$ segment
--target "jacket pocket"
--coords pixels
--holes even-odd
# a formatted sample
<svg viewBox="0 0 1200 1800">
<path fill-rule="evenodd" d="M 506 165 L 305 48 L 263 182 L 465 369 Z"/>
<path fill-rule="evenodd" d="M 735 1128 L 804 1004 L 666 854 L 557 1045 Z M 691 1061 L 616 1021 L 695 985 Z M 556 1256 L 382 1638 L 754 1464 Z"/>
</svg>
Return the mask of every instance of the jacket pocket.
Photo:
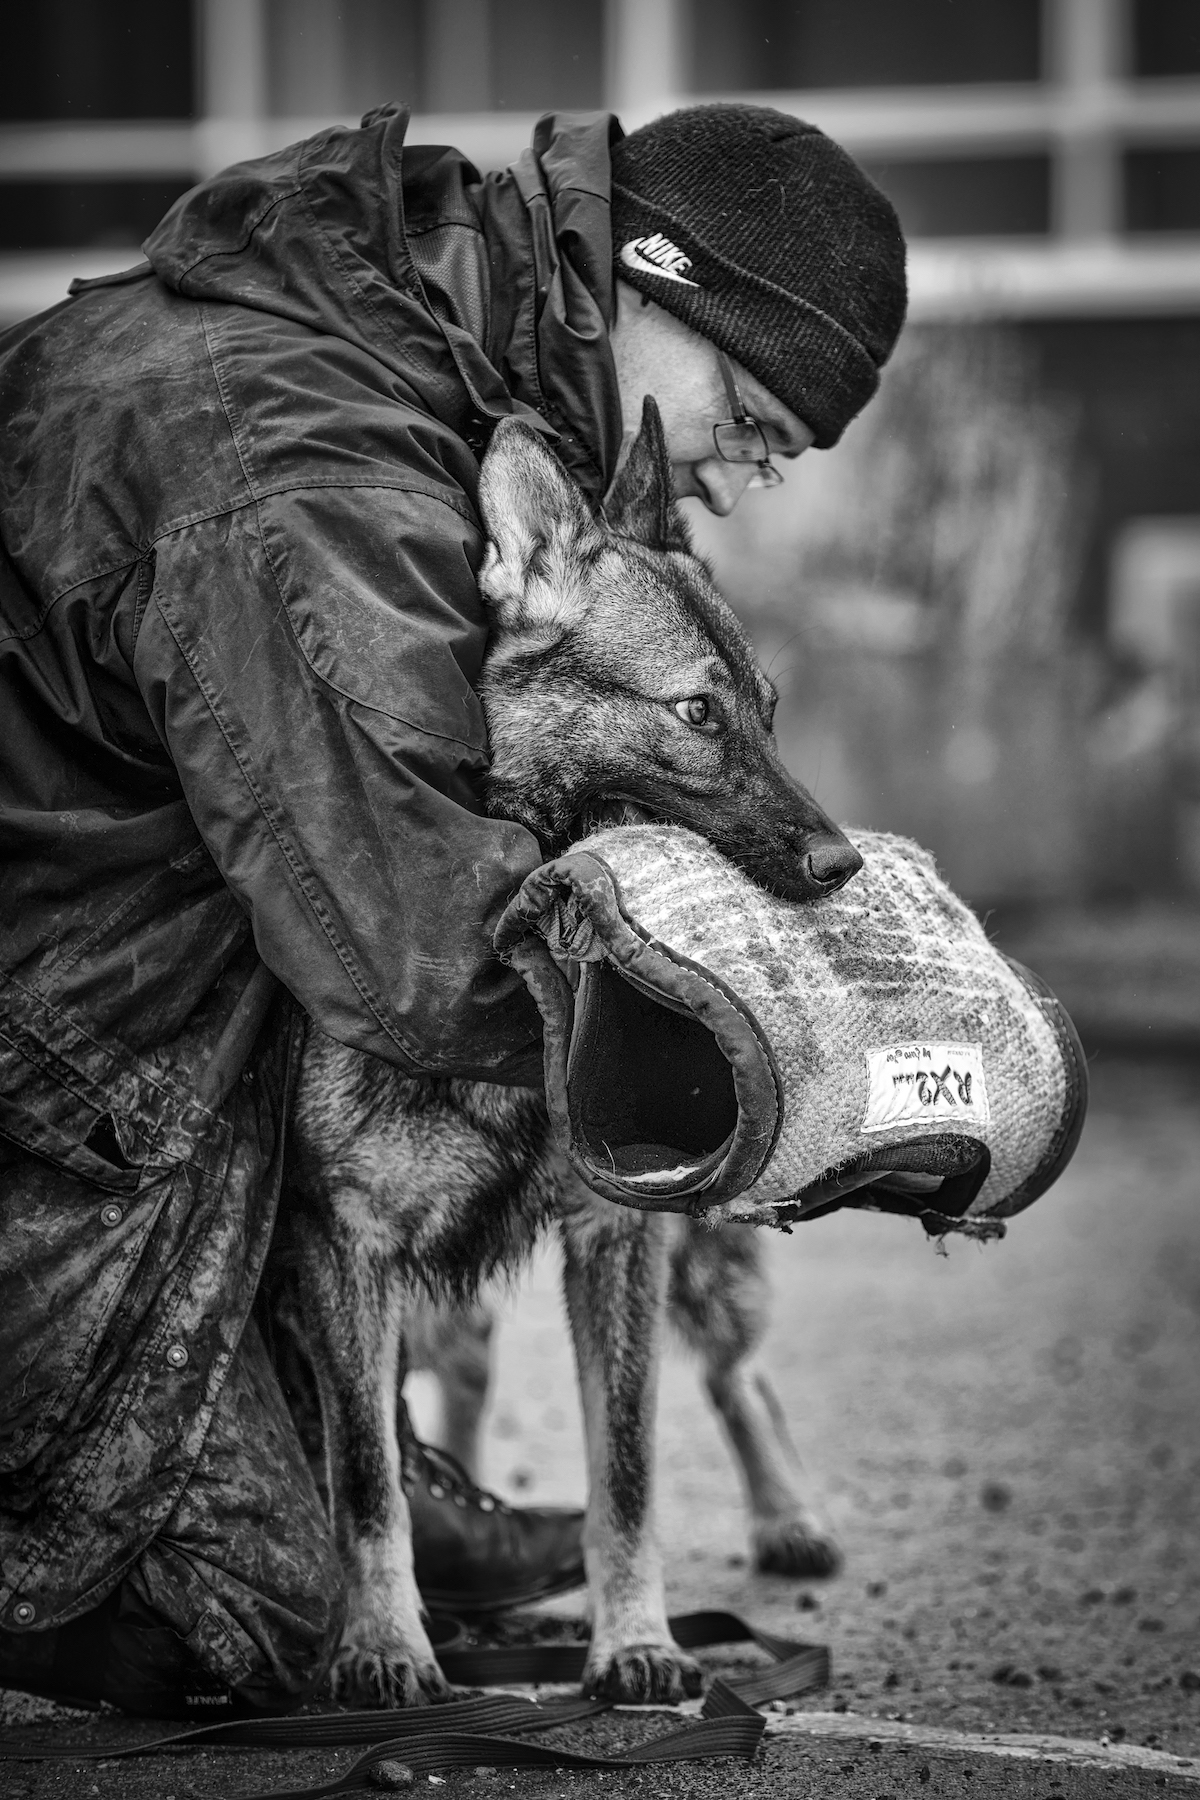
<svg viewBox="0 0 1200 1800">
<path fill-rule="evenodd" d="M 150 1148 L 146 1129 L 135 1122 L 117 1100 L 115 1084 L 56 1053 L 30 1018 L 20 1019 L 15 995 L 9 989 L 10 1014 L 0 1029 L 0 1135 L 20 1148 L 54 1164 L 101 1190 L 127 1195 L 137 1191 Z"/>
<path fill-rule="evenodd" d="M 137 1190 L 144 1169 L 122 1142 L 120 1128 L 111 1110 L 99 1111 L 61 1088 L 56 1096 L 47 1081 L 42 1094 L 30 1104 L 33 1095 L 21 1100 L 0 1093 L 0 1134 L 23 1149 L 52 1162 L 103 1191 L 130 1195 Z M 132 1149 L 132 1134 L 126 1126 L 125 1139 Z"/>
</svg>

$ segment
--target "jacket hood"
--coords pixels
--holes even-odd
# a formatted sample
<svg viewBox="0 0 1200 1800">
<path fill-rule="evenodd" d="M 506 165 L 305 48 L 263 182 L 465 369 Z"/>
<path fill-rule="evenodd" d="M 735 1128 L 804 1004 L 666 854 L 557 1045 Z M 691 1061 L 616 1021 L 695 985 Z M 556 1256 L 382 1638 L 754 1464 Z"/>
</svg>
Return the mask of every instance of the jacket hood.
<svg viewBox="0 0 1200 1800">
<path fill-rule="evenodd" d="M 367 115 L 359 129 L 330 128 L 266 157 L 232 166 L 181 197 L 142 247 L 162 283 L 184 297 L 237 304 L 283 317 L 354 344 L 379 360 L 409 386 L 421 406 L 471 440 L 497 419 L 514 413 L 556 437 L 568 467 L 598 499 L 611 476 L 620 442 L 620 415 L 608 336 L 613 291 L 608 152 L 622 132 L 613 116 L 546 115 L 516 166 L 484 181 L 459 152 L 404 152 L 409 109 L 389 104 Z M 480 344 L 466 329 L 436 314 L 427 300 L 406 232 L 406 180 L 413 164 L 430 171 L 484 232 L 494 291 L 526 293 L 534 310 L 534 342 L 524 351 L 513 341 L 525 319 L 509 305 L 499 309 L 500 322 L 511 327 L 507 342 Z"/>
</svg>

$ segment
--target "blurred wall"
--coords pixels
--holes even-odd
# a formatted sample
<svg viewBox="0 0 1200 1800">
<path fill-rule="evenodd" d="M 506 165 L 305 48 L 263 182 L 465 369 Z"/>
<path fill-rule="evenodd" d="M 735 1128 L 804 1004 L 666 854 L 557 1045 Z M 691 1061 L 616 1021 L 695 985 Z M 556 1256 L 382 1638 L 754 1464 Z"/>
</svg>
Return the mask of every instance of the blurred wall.
<svg viewBox="0 0 1200 1800">
<path fill-rule="evenodd" d="M 779 492 L 750 493 L 726 522 L 694 510 L 694 531 L 755 638 L 781 693 L 778 728 L 787 761 L 837 817 L 912 834 L 935 849 L 953 883 L 981 906 L 1196 889 L 1200 874 L 1196 821 L 1200 790 L 1200 320 L 910 325 L 875 400 L 835 449 L 802 457 Z"/>
</svg>

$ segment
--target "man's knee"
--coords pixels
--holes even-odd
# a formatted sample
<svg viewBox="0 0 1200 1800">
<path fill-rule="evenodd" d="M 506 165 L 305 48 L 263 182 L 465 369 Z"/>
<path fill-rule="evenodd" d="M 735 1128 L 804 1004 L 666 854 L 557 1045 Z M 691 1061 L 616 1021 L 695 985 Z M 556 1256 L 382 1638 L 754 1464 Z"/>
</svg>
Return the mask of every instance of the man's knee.
<svg viewBox="0 0 1200 1800">
<path fill-rule="evenodd" d="M 325 1530 L 301 1532 L 290 1542 L 280 1534 L 263 1544 L 263 1560 L 250 1577 L 245 1557 L 219 1567 L 165 1536 L 152 1544 L 126 1581 L 147 1615 L 171 1624 L 193 1668 L 204 1671 L 206 1685 L 194 1686 L 192 1712 L 212 1712 L 225 1704 L 265 1711 L 285 1711 L 308 1700 L 323 1683 L 339 1645 L 345 1618 L 344 1578 L 331 1538 Z"/>
<path fill-rule="evenodd" d="M 213 1594 L 200 1613 L 182 1615 L 160 1583 L 145 1580 L 145 1558 L 102 1604 L 64 1626 L 31 1634 L 0 1633 L 0 1684 L 70 1701 L 103 1701 L 139 1716 L 218 1720 L 258 1712 L 285 1712 L 302 1703 L 321 1687 L 340 1640 L 345 1607 L 340 1577 L 316 1579 L 287 1599 L 244 1591 L 240 1596 Z"/>
</svg>

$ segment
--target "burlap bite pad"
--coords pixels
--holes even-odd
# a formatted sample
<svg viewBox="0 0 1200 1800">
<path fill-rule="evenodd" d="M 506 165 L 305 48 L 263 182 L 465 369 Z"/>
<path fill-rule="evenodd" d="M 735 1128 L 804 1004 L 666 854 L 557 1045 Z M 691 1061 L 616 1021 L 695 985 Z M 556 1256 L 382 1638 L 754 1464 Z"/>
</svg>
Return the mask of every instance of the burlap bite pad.
<svg viewBox="0 0 1200 1800">
<path fill-rule="evenodd" d="M 757 1204 L 789 1199 L 822 1175 L 862 1154 L 927 1133 L 957 1131 L 988 1145 L 992 1166 L 969 1212 L 1009 1211 L 1063 1126 L 1075 1073 L 1065 1056 L 1056 1012 L 990 944 L 978 920 L 939 877 L 932 857 L 913 842 L 885 833 L 849 832 L 865 863 L 846 888 L 814 904 L 779 901 L 763 891 L 694 834 L 668 827 L 635 827 L 602 831 L 576 847 L 601 857 L 617 877 L 625 909 L 646 933 L 717 974 L 746 1003 L 769 1040 L 782 1077 L 785 1113 L 773 1156 L 744 1199 Z M 900 1097 L 898 1116 L 887 1122 L 880 1087 Z M 873 1060 L 877 1101 L 868 1109 Z"/>
<path fill-rule="evenodd" d="M 865 867 L 844 890 L 816 904 L 780 901 L 760 889 L 689 831 L 647 825 L 601 831 L 528 879 L 497 932 L 498 947 L 520 965 L 545 1015 L 547 1100 L 557 1131 L 578 1171 L 599 1191 L 628 1204 L 763 1220 L 807 1216 L 831 1203 L 880 1205 L 922 1216 L 928 1230 L 939 1229 L 939 1210 L 983 1222 L 1021 1209 L 1056 1178 L 1079 1138 L 1087 1078 L 1072 1027 L 1053 996 L 992 948 L 974 916 L 940 880 L 930 855 L 906 840 L 878 833 L 852 833 Z M 933 1169 L 946 1172 L 938 1199 L 906 1198 L 905 1180 L 919 1191 Z"/>
</svg>

